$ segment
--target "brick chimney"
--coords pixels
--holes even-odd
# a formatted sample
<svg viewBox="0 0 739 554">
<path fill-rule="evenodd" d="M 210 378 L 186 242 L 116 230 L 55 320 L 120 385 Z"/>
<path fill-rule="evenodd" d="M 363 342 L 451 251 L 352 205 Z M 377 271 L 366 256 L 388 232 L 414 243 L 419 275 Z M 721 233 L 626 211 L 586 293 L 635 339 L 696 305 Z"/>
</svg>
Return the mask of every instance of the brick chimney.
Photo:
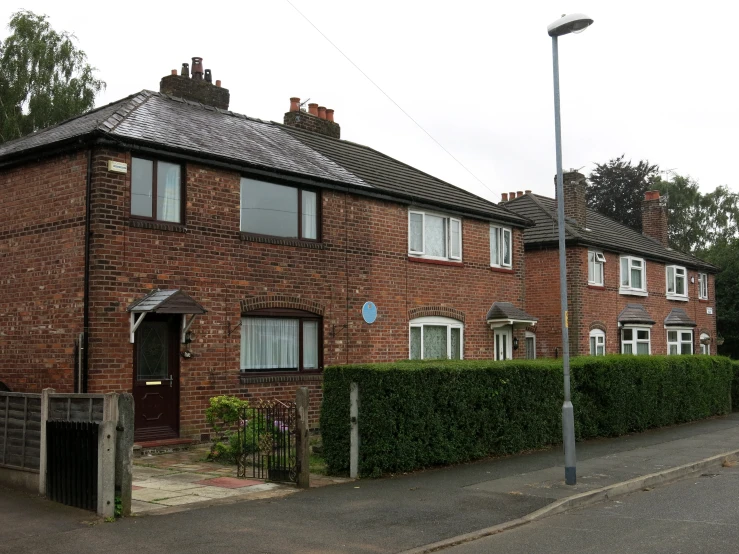
<svg viewBox="0 0 739 554">
<path fill-rule="evenodd" d="M 587 227 L 587 211 L 586 192 L 587 184 L 586 177 L 574 169 L 563 173 L 564 210 L 566 219 L 571 219 L 575 221 L 577 225 L 583 228 Z M 554 178 L 556 192 L 556 174 Z"/>
<path fill-rule="evenodd" d="M 325 108 L 314 103 L 309 104 L 309 111 L 307 112 L 300 108 L 300 99 L 293 96 L 290 100 L 290 111 L 286 112 L 284 116 L 284 125 L 317 133 L 330 137 L 340 139 L 340 126 L 334 120 L 334 110 Z"/>
<path fill-rule="evenodd" d="M 647 191 L 642 202 L 642 234 L 656 240 L 666 247 L 669 245 L 668 240 L 668 226 L 667 203 L 665 197 L 661 197 L 659 191 Z"/>
<path fill-rule="evenodd" d="M 225 110 L 229 108 L 230 95 L 229 90 L 221 87 L 219 79 L 212 85 L 212 76 L 210 68 L 203 70 L 202 58 L 192 57 L 192 76 L 189 75 L 189 67 L 188 63 L 183 63 L 181 74 L 177 75 L 174 69 L 171 74 L 162 78 L 160 82 L 160 92 L 166 94 Z"/>
</svg>

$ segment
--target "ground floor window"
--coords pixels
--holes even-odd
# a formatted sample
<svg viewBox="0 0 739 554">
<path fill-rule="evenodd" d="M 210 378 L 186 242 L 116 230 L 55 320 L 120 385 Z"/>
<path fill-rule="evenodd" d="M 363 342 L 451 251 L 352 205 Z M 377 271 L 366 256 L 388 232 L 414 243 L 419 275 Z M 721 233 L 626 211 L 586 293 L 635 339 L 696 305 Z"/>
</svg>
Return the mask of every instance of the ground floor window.
<svg viewBox="0 0 739 554">
<path fill-rule="evenodd" d="M 594 329 L 590 331 L 589 339 L 590 341 L 590 355 L 595 356 L 605 356 L 605 332 L 599 329 Z"/>
<path fill-rule="evenodd" d="M 622 353 L 627 354 L 648 355 L 651 353 L 650 340 L 650 328 L 624 328 L 622 331 Z"/>
<path fill-rule="evenodd" d="M 670 329 L 667 332 L 668 355 L 689 354 L 693 354 L 693 334 L 692 330 L 686 329 Z"/>
<path fill-rule="evenodd" d="M 710 355 L 710 338 L 708 334 L 702 333 L 700 336 L 700 353 L 704 355 Z"/>
<path fill-rule="evenodd" d="M 440 317 L 423 317 L 410 320 L 410 336 L 409 341 L 410 359 L 463 359 L 463 339 L 464 327 L 463 323 L 455 319 Z"/>
<path fill-rule="evenodd" d="M 250 315 L 242 318 L 241 329 L 241 370 L 249 372 L 254 371 L 307 371 L 321 369 L 321 319 L 312 314 L 301 315 L 300 317 L 279 316 L 275 317 L 262 317 Z M 299 312 L 296 310 L 284 310 L 288 312 Z"/>
</svg>

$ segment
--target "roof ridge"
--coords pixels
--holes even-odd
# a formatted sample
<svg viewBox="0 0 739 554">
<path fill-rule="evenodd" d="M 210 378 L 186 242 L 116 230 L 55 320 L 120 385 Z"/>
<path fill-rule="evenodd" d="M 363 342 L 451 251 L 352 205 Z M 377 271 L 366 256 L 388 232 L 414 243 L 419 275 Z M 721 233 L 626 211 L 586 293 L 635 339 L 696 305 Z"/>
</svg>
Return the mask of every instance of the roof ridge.
<svg viewBox="0 0 739 554">
<path fill-rule="evenodd" d="M 143 88 L 143 90 L 131 96 L 129 101 L 123 105 L 106 119 L 97 126 L 97 130 L 107 133 L 111 133 L 135 110 L 151 98 L 151 92 Z"/>
</svg>

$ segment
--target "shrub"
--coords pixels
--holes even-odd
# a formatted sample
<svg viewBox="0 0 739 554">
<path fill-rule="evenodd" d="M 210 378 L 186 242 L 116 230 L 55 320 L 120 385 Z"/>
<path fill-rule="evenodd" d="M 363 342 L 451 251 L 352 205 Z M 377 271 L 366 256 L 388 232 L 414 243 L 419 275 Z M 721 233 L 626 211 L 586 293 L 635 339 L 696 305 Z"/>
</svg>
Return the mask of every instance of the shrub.
<svg viewBox="0 0 739 554">
<path fill-rule="evenodd" d="M 384 364 L 369 364 L 327 367 L 324 372 L 324 395 L 320 423 L 326 462 L 329 473 L 347 472 L 349 464 L 349 390 L 351 382 L 357 382 L 360 390 L 360 475 L 409 471 L 438 464 L 459 463 L 487 456 L 513 453 L 561 442 L 562 360 L 547 360 L 477 361 L 419 361 Z M 729 359 L 709 356 L 645 357 L 612 356 L 574 358 L 571 363 L 572 393 L 578 438 L 618 435 L 725 413 L 730 409 L 730 394 L 733 375 Z"/>
<path fill-rule="evenodd" d="M 210 404 L 205 413 L 207 422 L 213 429 L 214 435 L 208 459 L 222 461 L 228 463 L 235 463 L 241 451 L 237 431 L 243 409 L 248 408 L 248 402 L 232 396 L 219 396 L 210 398 Z"/>
</svg>

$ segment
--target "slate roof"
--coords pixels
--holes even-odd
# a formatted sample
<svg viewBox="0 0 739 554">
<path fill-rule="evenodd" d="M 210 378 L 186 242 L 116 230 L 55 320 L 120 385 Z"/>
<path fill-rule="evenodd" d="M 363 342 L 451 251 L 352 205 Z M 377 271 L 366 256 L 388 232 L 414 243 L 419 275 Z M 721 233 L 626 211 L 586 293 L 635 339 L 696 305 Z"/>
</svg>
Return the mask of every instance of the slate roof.
<svg viewBox="0 0 739 554">
<path fill-rule="evenodd" d="M 618 317 L 618 322 L 622 324 L 647 324 L 652 325 L 656 323 L 649 315 L 643 305 L 639 304 L 628 304 L 621 312 Z"/>
<path fill-rule="evenodd" d="M 677 263 L 696 268 L 701 268 L 716 272 L 718 268 L 694 256 L 665 247 L 656 240 L 646 236 L 593 210 L 587 208 L 587 228 L 580 227 L 574 220 L 567 218 L 565 222 L 565 233 L 567 244 L 579 244 L 599 247 L 606 250 L 621 253 L 637 254 L 664 262 Z M 535 247 L 547 245 L 556 245 L 558 241 L 557 216 L 556 200 L 530 193 L 504 203 L 505 207 L 533 221 L 536 226 L 525 229 L 524 242 L 527 247 Z"/>
<path fill-rule="evenodd" d="M 673 326 L 696 327 L 697 323 L 690 319 L 690 318 L 684 309 L 680 308 L 673 308 L 664 321 L 664 325 L 669 326 Z"/>
<path fill-rule="evenodd" d="M 242 167 L 278 172 L 287 176 L 306 177 L 322 182 L 350 186 L 356 191 L 365 191 L 401 199 L 410 204 L 428 204 L 521 226 L 531 225 L 526 219 L 502 207 L 411 167 L 370 148 L 353 143 L 293 129 L 277 123 L 264 121 L 156 92 L 145 90 L 139 93 L 19 139 L 0 145 L 0 164 L 16 157 L 87 137 L 103 137 L 125 144 L 131 144 L 227 162 Z"/>
<path fill-rule="evenodd" d="M 486 316 L 486 321 L 497 320 L 532 321 L 537 322 L 538 318 L 531 316 L 524 311 L 518 308 L 509 302 L 494 302 Z"/>
<path fill-rule="evenodd" d="M 188 295 L 179 289 L 175 289 L 165 290 L 155 289 L 141 299 L 134 302 L 127 307 L 127 311 L 138 313 L 146 312 L 157 313 L 182 314 L 203 314 L 208 312 Z"/>
</svg>

